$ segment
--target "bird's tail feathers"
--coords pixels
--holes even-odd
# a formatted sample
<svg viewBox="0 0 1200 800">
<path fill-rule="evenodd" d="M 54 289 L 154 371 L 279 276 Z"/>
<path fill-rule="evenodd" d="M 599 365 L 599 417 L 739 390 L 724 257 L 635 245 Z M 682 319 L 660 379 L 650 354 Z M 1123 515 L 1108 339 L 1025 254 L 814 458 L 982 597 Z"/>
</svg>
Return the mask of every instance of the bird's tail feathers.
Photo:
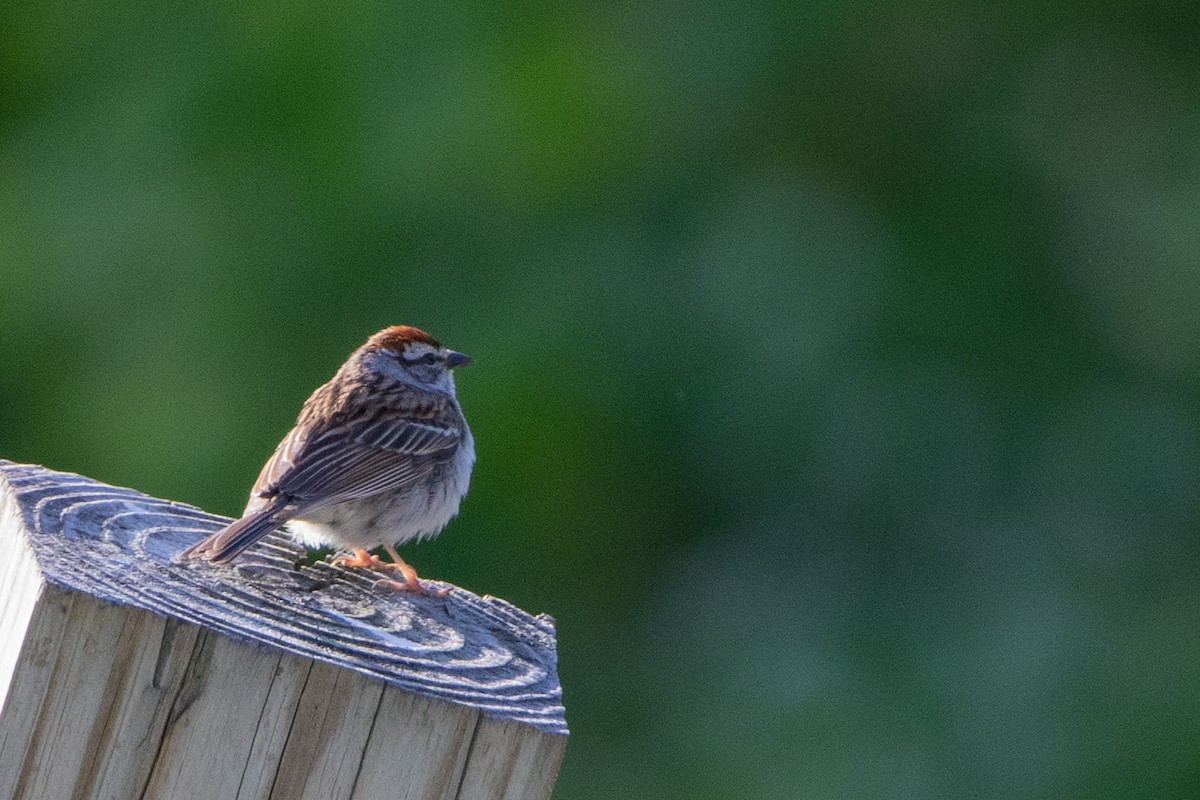
<svg viewBox="0 0 1200 800">
<path fill-rule="evenodd" d="M 174 560 L 181 561 L 191 558 L 202 559 L 220 563 L 229 561 L 288 521 L 293 515 L 276 506 L 270 506 L 237 519 L 224 528 L 182 551 Z"/>
</svg>

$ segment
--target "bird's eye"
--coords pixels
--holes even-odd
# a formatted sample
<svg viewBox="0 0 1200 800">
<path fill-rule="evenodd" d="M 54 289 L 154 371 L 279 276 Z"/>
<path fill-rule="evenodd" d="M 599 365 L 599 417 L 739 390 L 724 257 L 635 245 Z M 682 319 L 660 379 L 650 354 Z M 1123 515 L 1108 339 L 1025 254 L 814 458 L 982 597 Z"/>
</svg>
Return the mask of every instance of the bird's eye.
<svg viewBox="0 0 1200 800">
<path fill-rule="evenodd" d="M 438 359 L 436 355 L 432 353 L 428 353 L 419 359 L 420 362 L 426 365 L 432 365 L 436 363 Z"/>
</svg>

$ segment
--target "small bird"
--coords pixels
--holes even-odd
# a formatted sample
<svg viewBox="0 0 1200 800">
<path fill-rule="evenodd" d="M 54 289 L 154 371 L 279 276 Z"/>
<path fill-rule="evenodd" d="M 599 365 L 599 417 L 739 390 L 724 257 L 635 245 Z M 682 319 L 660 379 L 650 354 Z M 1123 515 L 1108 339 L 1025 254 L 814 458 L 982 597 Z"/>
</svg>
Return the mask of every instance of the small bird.
<svg viewBox="0 0 1200 800">
<path fill-rule="evenodd" d="M 467 491 L 475 456 L 473 438 L 457 400 L 452 370 L 471 362 L 469 357 L 446 348 L 422 329 L 400 325 L 382 329 L 353 352 L 331 380 L 317 389 L 305 403 L 293 427 L 263 467 L 241 518 L 183 551 L 177 558 L 228 562 L 286 522 L 292 536 L 307 547 L 335 546 L 351 552 L 334 560 L 334 564 L 400 571 L 404 582 L 386 581 L 397 588 L 419 592 L 424 590 L 414 569 L 401 559 L 393 545 L 438 534 L 456 514 Z M 393 560 L 387 563 L 367 551 L 382 546 Z"/>
</svg>

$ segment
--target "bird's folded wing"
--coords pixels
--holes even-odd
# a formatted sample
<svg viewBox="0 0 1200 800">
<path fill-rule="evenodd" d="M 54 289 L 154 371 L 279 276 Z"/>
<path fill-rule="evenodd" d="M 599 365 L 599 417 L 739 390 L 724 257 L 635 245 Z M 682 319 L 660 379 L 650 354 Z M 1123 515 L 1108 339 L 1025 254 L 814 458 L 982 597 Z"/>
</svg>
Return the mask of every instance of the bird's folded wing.
<svg viewBox="0 0 1200 800">
<path fill-rule="evenodd" d="M 264 468 L 253 493 L 260 498 L 284 496 L 295 506 L 306 507 L 336 503 L 399 489 L 416 482 L 427 475 L 438 465 L 452 458 L 462 435 L 462 425 L 457 415 L 444 414 L 442 407 L 413 407 L 372 409 L 370 414 L 337 416 L 327 425 L 301 432 L 294 430 L 285 438 Z"/>
</svg>

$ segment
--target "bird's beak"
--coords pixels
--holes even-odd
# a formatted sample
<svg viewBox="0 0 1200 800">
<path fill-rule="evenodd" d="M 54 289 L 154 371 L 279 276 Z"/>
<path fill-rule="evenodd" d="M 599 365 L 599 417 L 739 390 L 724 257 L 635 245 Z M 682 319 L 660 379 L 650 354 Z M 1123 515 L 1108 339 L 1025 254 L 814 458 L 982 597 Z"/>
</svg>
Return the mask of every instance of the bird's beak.
<svg viewBox="0 0 1200 800">
<path fill-rule="evenodd" d="M 452 369 L 457 367 L 464 366 L 470 363 L 472 359 L 467 355 L 454 351 L 449 351 L 446 358 L 446 363 L 448 367 Z"/>
</svg>

